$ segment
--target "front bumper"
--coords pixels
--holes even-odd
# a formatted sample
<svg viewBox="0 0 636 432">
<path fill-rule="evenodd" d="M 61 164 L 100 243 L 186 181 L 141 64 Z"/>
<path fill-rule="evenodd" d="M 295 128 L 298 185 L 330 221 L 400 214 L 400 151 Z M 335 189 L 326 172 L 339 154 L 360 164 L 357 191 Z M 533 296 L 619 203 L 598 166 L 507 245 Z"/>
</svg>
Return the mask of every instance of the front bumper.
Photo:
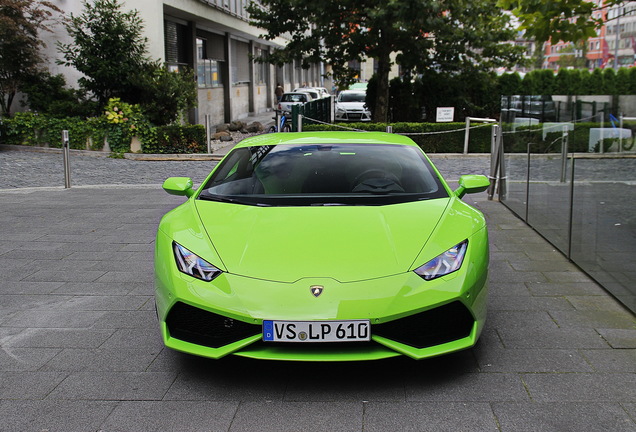
<svg viewBox="0 0 636 432">
<path fill-rule="evenodd" d="M 477 341 L 486 319 L 488 242 L 473 241 L 461 269 L 447 276 L 426 282 L 412 272 L 359 282 L 341 283 L 329 278 L 307 278 L 291 283 L 284 283 L 254 279 L 226 273 L 211 282 L 204 282 L 180 273 L 173 262 L 170 239 L 160 231 L 157 235 L 155 281 L 157 309 L 164 343 L 169 348 L 209 358 L 219 358 L 231 354 L 259 359 L 323 361 L 373 360 L 405 355 L 418 360 L 472 347 Z M 368 319 L 371 323 L 371 341 L 351 343 L 275 343 L 262 341 L 262 322 L 269 319 L 298 321 Z M 325 292 L 318 298 L 314 297 L 308 288 L 313 285 L 323 285 Z"/>
<path fill-rule="evenodd" d="M 367 122 L 371 121 L 371 116 L 370 112 L 366 111 L 336 111 L 335 116 L 335 121 L 346 122 Z"/>
</svg>

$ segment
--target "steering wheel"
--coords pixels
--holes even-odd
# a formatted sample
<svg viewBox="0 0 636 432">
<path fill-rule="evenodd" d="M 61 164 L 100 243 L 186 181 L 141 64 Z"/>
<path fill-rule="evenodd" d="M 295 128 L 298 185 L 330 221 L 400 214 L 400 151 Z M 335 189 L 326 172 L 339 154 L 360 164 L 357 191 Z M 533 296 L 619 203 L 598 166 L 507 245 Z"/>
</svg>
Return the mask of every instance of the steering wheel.
<svg viewBox="0 0 636 432">
<path fill-rule="evenodd" d="M 385 170 L 376 168 L 372 168 L 364 171 L 355 177 L 353 184 L 353 191 L 360 191 L 361 188 L 365 189 L 369 192 L 376 191 L 380 192 L 383 191 L 387 192 L 390 191 L 404 191 L 397 176 L 394 174 Z"/>
<path fill-rule="evenodd" d="M 387 179 L 399 184 L 399 180 L 394 174 L 381 169 L 373 168 L 364 171 L 355 177 L 353 184 L 356 185 L 362 183 L 366 180 L 372 178 L 382 178 Z"/>
</svg>

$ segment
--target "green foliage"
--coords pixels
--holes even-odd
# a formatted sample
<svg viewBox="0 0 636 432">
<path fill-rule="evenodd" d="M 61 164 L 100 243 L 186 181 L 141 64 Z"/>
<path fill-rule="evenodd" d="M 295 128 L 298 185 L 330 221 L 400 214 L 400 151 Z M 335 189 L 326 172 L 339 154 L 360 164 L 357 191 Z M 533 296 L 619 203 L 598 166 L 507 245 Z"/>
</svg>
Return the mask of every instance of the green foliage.
<svg viewBox="0 0 636 432">
<path fill-rule="evenodd" d="M 91 138 L 93 142 L 103 143 L 104 129 L 103 123 L 91 121 L 77 117 L 58 118 L 30 112 L 20 112 L 15 114 L 13 118 L 3 119 L 3 137 L 6 144 L 38 146 L 47 146 L 58 148 L 62 148 L 62 130 L 69 130 L 69 146 L 73 149 L 86 149 L 88 139 Z M 102 148 L 101 144 L 98 149 Z"/>
<path fill-rule="evenodd" d="M 603 94 L 604 88 L 604 78 L 602 70 L 597 68 L 592 73 L 590 77 L 587 81 L 585 88 L 589 89 L 590 94 Z"/>
<path fill-rule="evenodd" d="M 170 154 L 179 153 L 199 153 L 207 151 L 206 142 L 205 127 L 201 125 L 190 125 L 188 126 L 164 126 L 155 128 L 155 137 L 152 141 L 148 140 L 142 140 L 142 152 L 155 154 L 166 153 Z"/>
<path fill-rule="evenodd" d="M 182 68 L 176 72 L 172 72 L 158 62 L 154 63 L 147 63 L 144 67 L 144 73 L 138 75 L 133 78 L 133 85 L 139 89 L 139 99 L 135 102 L 140 105 L 147 119 L 155 125 L 167 125 L 179 121 L 179 115 L 183 116 L 189 108 L 196 106 L 197 102 L 197 86 L 193 71 L 187 68 Z"/>
<path fill-rule="evenodd" d="M 51 2 L 42 0 L 0 0 L 0 115 L 11 116 L 11 107 L 16 94 L 30 77 L 37 74 L 42 60 L 41 47 L 45 46 L 43 34 L 41 32 L 48 31 L 47 22 L 55 11 L 59 13 L 60 9 Z"/>
<path fill-rule="evenodd" d="M 65 87 L 66 83 L 63 74 L 53 75 L 47 71 L 43 71 L 37 73 L 26 79 L 20 91 L 25 94 L 27 98 L 27 104 L 30 109 L 39 113 L 48 114 L 55 117 L 62 117 L 75 116 L 84 117 L 95 115 L 98 110 L 98 106 L 96 102 L 87 100 L 81 91 L 76 90 Z"/>
<path fill-rule="evenodd" d="M 630 80 L 630 69 L 624 68 L 620 68 L 616 74 L 616 93 L 619 95 L 623 95 L 632 94 L 632 90 Z"/>
<path fill-rule="evenodd" d="M 614 95 L 618 94 L 617 91 L 616 73 L 615 73 L 614 69 L 608 68 L 603 70 L 603 78 L 602 83 L 603 85 L 601 93 L 608 95 Z"/>
<path fill-rule="evenodd" d="M 504 74 L 499 77 L 499 94 L 504 95 L 512 95 L 521 94 L 522 90 L 522 79 L 518 72 L 508 73 Z"/>
<path fill-rule="evenodd" d="M 405 134 L 420 146 L 426 153 L 462 153 L 464 148 L 465 123 L 416 123 L 400 122 L 392 124 L 394 134 Z M 486 153 L 490 151 L 491 141 L 491 126 L 481 126 L 471 130 L 469 152 L 474 153 Z M 337 131 L 342 130 L 337 126 L 343 126 L 360 130 L 380 132 L 386 131 L 387 123 L 349 123 L 336 125 L 311 125 L 303 126 L 303 131 Z M 433 133 L 451 131 L 446 133 Z"/>
<path fill-rule="evenodd" d="M 65 27 L 73 42 L 68 44 L 58 43 L 58 49 L 63 55 L 64 60 L 58 63 L 74 67 L 84 75 L 79 81 L 80 87 L 93 94 L 102 105 L 111 97 L 131 97 L 136 90 L 131 81 L 142 69 L 147 60 L 145 56 L 147 40 L 142 36 L 143 25 L 136 10 L 126 13 L 121 11 L 121 4 L 116 0 L 94 0 L 93 2 L 83 1 L 83 12 L 77 16 L 71 14 L 69 20 L 65 23 Z"/>
<path fill-rule="evenodd" d="M 597 8 L 597 2 L 586 0 L 498 0 L 497 7 L 511 11 L 519 19 L 520 29 L 525 31 L 526 37 L 536 39 L 539 43 L 551 40 L 557 40 L 576 42 L 597 36 L 596 30 L 603 25 L 602 17 L 594 18 L 592 14 Z M 609 0 L 602 3 L 604 7 L 610 7 L 623 2 L 619 0 Z"/>
<path fill-rule="evenodd" d="M 522 88 L 522 95 L 529 95 L 540 94 L 541 92 L 539 84 L 539 81 L 537 77 L 537 73 L 535 71 L 531 71 L 524 76 Z"/>
<path fill-rule="evenodd" d="M 70 149 L 81 149 L 102 150 L 106 138 L 112 153 L 121 154 L 130 151 L 130 143 L 133 136 L 137 136 L 142 144 L 142 151 L 146 153 L 191 153 L 207 151 L 204 125 L 153 127 L 143 116 L 136 107 L 115 99 L 110 101 L 107 107 L 110 114 L 86 119 L 75 117 L 59 118 L 31 112 L 16 113 L 14 117 L 3 119 L 1 134 L 4 144 L 39 146 L 62 147 L 62 130 L 69 130 Z"/>
<path fill-rule="evenodd" d="M 64 58 L 61 64 L 74 67 L 85 75 L 79 81 L 80 87 L 94 96 L 102 107 L 109 99 L 116 98 L 131 104 L 139 105 L 149 121 L 156 125 L 164 125 L 176 122 L 183 113 L 196 105 L 196 85 L 193 72 L 186 69 L 175 73 L 171 72 L 159 61 L 150 61 L 146 56 L 146 38 L 142 37 L 143 23 L 136 10 L 125 13 L 121 9 L 121 5 L 118 0 L 96 0 L 92 3 L 84 1 L 82 13 L 76 17 L 72 15 L 65 25 L 73 43 L 57 45 Z M 118 143 L 124 138 L 119 131 L 109 131 L 109 135 Z"/>
<path fill-rule="evenodd" d="M 265 39 L 271 39 L 291 33 L 291 39 L 285 48 L 274 51 L 267 61 L 278 65 L 301 59 L 305 65 L 313 62 L 324 61 L 330 64 L 335 78 L 341 85 L 351 81 L 355 72 L 348 67 L 350 61 L 373 58 L 378 64 L 373 111 L 374 121 L 387 121 L 389 110 L 389 73 L 392 62 L 390 54 L 396 53 L 395 61 L 406 75 L 424 73 L 433 68 L 451 72 L 489 70 L 496 66 L 512 66 L 520 61 L 523 49 L 506 42 L 514 39 L 514 29 L 509 25 L 509 16 L 501 13 L 487 0 L 475 0 L 468 2 L 461 0 L 430 1 L 410 0 L 384 2 L 361 0 L 329 0 L 321 2 L 309 2 L 302 0 L 263 0 L 251 3 L 248 9 L 253 24 L 266 30 Z"/>
<path fill-rule="evenodd" d="M 554 71 L 547 69 L 537 70 L 532 72 L 536 74 L 536 88 L 539 89 L 541 94 L 554 94 L 556 86 Z"/>
<path fill-rule="evenodd" d="M 144 132 L 139 132 L 151 127 L 149 123 L 140 110 L 139 106 L 126 103 L 117 98 L 111 98 L 105 108 L 102 120 L 106 126 L 106 136 L 111 151 L 118 152 L 125 152 L 130 150 L 130 143 L 133 136 L 138 135 Z"/>
</svg>

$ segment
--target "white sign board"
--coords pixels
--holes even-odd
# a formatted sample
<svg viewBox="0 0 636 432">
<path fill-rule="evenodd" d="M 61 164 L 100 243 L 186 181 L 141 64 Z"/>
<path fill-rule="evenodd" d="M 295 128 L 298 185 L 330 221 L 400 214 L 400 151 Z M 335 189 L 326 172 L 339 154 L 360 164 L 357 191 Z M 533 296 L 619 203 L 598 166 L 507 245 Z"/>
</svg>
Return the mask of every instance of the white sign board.
<svg viewBox="0 0 636 432">
<path fill-rule="evenodd" d="M 454 119 L 454 107 L 437 107 L 437 112 L 436 121 L 439 122 L 452 122 Z"/>
</svg>

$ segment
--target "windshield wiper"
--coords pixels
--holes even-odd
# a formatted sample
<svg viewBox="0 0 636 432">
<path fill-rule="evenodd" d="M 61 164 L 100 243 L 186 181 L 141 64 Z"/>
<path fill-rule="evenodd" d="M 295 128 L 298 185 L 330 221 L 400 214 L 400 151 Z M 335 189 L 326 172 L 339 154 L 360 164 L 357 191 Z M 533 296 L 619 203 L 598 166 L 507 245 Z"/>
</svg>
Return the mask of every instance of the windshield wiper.
<svg viewBox="0 0 636 432">
<path fill-rule="evenodd" d="M 263 206 L 268 207 L 272 205 L 263 203 L 257 201 L 253 201 L 242 199 L 233 198 L 225 196 L 218 195 L 204 194 L 199 195 L 199 199 L 227 203 L 240 204 L 244 205 Z"/>
</svg>

